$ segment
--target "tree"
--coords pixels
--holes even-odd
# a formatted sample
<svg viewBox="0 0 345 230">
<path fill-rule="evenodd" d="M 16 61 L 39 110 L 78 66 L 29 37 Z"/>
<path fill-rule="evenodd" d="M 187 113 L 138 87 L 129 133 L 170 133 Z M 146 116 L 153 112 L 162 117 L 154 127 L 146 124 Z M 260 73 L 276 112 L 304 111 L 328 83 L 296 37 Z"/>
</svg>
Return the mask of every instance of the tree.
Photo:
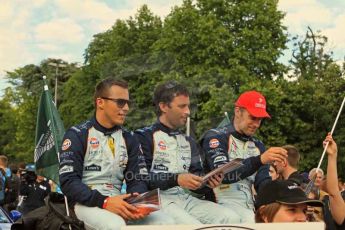
<svg viewBox="0 0 345 230">
<path fill-rule="evenodd" d="M 37 108 L 40 95 L 43 89 L 42 75 L 46 75 L 48 80 L 50 90 L 53 91 L 55 82 L 55 67 L 47 65 L 52 61 L 67 64 L 66 68 L 60 71 L 59 80 L 59 85 L 67 81 L 71 74 L 76 71 L 77 67 L 75 63 L 69 64 L 60 60 L 50 59 L 46 59 L 38 66 L 32 64 L 7 72 L 7 77 L 10 83 L 13 87 L 7 91 L 2 101 L 2 102 L 5 107 L 4 115 L 8 120 L 9 122 L 13 122 L 11 127 L 6 126 L 7 123 L 0 125 L 1 129 L 6 129 L 11 136 L 11 140 L 7 140 L 4 150 L 8 156 L 17 160 L 22 160 L 28 162 L 33 161 L 33 152 L 35 146 L 34 142 L 37 113 Z M 59 95 L 63 95 L 63 91 L 59 91 Z M 62 99 L 57 101 L 63 103 Z M 13 116 L 12 119 L 9 115 Z"/>
<path fill-rule="evenodd" d="M 284 66 L 277 61 L 285 46 L 287 39 L 285 28 L 281 23 L 283 15 L 277 8 L 277 1 L 228 1 L 216 0 L 208 1 L 198 0 L 194 5 L 192 1 L 185 0 L 181 7 L 175 7 L 165 20 L 161 38 L 155 43 L 155 49 L 167 54 L 173 61 L 168 72 L 165 76 L 185 82 L 193 91 L 193 103 L 199 105 L 193 116 L 198 128 L 197 132 L 199 136 L 205 129 L 215 126 L 215 122 L 222 118 L 222 112 L 231 110 L 233 101 L 240 93 L 240 88 L 252 82 L 266 82 L 278 77 L 282 77 L 285 70 Z"/>
<path fill-rule="evenodd" d="M 309 27 L 304 39 L 294 38 L 295 44 L 291 61 L 292 75 L 289 77 L 295 81 L 290 81 L 285 90 L 288 96 L 286 102 L 291 104 L 290 111 L 292 111 L 293 122 L 290 123 L 285 133 L 288 142 L 297 146 L 302 154 L 301 169 L 306 170 L 316 167 L 321 156 L 322 150 L 322 142 L 326 135 L 331 129 L 343 98 L 343 94 L 345 87 L 343 71 L 340 66 L 336 64 L 332 58 L 332 53 L 325 52 L 325 46 L 327 42 L 327 38 L 319 33 L 315 34 Z M 343 127 L 345 121 L 340 118 L 339 122 L 335 131 L 334 137 L 340 147 L 343 143 L 343 138 L 339 138 L 345 135 Z M 344 158 L 340 157 L 340 162 L 344 162 Z"/>
</svg>

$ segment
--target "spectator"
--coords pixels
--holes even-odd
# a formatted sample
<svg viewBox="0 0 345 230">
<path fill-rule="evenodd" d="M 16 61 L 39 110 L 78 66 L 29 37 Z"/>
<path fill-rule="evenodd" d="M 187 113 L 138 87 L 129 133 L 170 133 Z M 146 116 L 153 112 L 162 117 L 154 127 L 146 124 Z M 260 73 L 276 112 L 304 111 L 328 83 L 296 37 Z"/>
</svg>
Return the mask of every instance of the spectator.
<svg viewBox="0 0 345 230">
<path fill-rule="evenodd" d="M 268 183 L 258 192 L 256 204 L 257 210 L 256 209 L 255 221 L 258 223 L 290 222 L 307 222 L 307 217 L 306 213 L 307 211 L 307 205 L 322 207 L 322 202 L 318 200 L 314 200 L 308 199 L 302 189 L 295 183 L 291 181 L 287 180 L 277 180 Z"/>
<path fill-rule="evenodd" d="M 275 167 L 276 166 L 278 174 L 280 174 L 282 179 L 285 180 L 289 180 L 294 182 L 298 185 L 301 186 L 304 182 L 304 184 L 309 182 L 298 172 L 298 166 L 300 159 L 300 155 L 296 147 L 295 147 L 291 145 L 286 145 L 282 147 L 282 148 L 286 149 L 288 157 L 282 161 L 280 162 L 278 161 L 274 162 Z"/>
<path fill-rule="evenodd" d="M 333 218 L 338 225 L 342 225 L 338 227 L 344 230 L 345 226 L 345 202 L 342 196 L 338 186 L 337 163 L 337 145 L 330 134 L 328 134 L 324 142 L 324 146 L 328 141 L 328 146 L 326 151 L 328 155 L 327 176 L 327 185 L 329 196 L 331 213 Z"/>
<path fill-rule="evenodd" d="M 270 164 L 269 173 L 270 177 L 271 175 L 272 180 L 276 180 L 281 178 L 278 178 L 281 176 L 277 173 L 277 169 L 274 164 Z"/>
<path fill-rule="evenodd" d="M 6 183 L 5 199 L 5 203 L 4 208 L 9 212 L 12 210 L 16 209 L 18 203 L 18 199 L 20 186 L 20 180 L 18 176 L 17 175 L 18 168 L 17 167 L 15 164 L 10 164 L 9 169 L 10 167 L 11 172 L 11 176 L 6 178 Z"/>
<path fill-rule="evenodd" d="M 7 178 L 11 176 L 11 171 L 8 167 L 7 169 L 8 162 L 8 158 L 4 155 L 0 155 L 0 205 L 4 205 L 6 201 L 5 199 L 6 189 L 6 184 Z"/>
<path fill-rule="evenodd" d="M 319 168 L 318 171 L 317 168 L 312 168 L 314 169 L 310 170 L 309 175 L 309 180 L 314 180 L 314 186 L 318 187 L 319 188 L 321 187 L 323 179 L 324 179 L 324 174 L 323 170 Z M 317 174 L 316 171 L 316 169 L 317 170 Z"/>
<path fill-rule="evenodd" d="M 51 192 L 49 183 L 47 179 L 41 176 L 37 176 L 35 172 L 35 164 L 27 164 L 26 169 L 21 171 L 20 195 L 23 196 L 24 199 L 21 205 L 20 210 L 24 215 L 36 209 L 45 205 L 44 198 Z"/>
</svg>

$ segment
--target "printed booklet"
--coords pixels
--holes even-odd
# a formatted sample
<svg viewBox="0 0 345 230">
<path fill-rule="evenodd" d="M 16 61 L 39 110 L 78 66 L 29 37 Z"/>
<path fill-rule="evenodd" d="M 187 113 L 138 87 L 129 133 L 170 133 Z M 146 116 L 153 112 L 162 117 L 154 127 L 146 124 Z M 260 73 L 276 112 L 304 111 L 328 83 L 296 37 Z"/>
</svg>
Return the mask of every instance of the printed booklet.
<svg viewBox="0 0 345 230">
<path fill-rule="evenodd" d="M 224 175 L 237 169 L 243 165 L 242 162 L 243 159 L 239 158 L 237 158 L 233 160 L 213 170 L 207 174 L 203 177 L 203 182 L 206 183 L 209 179 L 211 177 L 217 174 L 221 174 L 220 173 L 224 174 Z"/>
</svg>

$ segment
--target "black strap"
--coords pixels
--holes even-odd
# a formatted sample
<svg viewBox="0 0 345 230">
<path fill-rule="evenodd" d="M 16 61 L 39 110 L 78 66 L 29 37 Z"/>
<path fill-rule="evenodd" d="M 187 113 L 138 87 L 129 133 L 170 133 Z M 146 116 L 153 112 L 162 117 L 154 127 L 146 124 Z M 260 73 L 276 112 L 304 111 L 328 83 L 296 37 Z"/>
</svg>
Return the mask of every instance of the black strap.
<svg viewBox="0 0 345 230">
<path fill-rule="evenodd" d="M 47 203 L 49 208 L 57 217 L 61 219 L 64 223 L 69 224 L 80 226 L 84 226 L 84 223 L 80 220 L 75 217 L 69 216 L 66 215 L 64 209 L 62 212 L 61 210 L 66 207 L 65 206 L 63 203 L 59 203 L 58 205 L 52 202 L 51 203 L 50 196 L 48 196 L 48 201 Z"/>
</svg>

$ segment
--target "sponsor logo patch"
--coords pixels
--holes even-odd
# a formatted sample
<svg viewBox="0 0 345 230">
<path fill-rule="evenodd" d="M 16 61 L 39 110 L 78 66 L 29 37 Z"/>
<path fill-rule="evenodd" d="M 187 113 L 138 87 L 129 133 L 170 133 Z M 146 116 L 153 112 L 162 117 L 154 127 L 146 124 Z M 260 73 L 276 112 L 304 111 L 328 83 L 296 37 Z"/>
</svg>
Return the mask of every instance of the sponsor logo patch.
<svg viewBox="0 0 345 230">
<path fill-rule="evenodd" d="M 211 148 L 215 148 L 219 146 L 219 140 L 217 139 L 211 139 L 209 142 L 209 147 Z"/>
<path fill-rule="evenodd" d="M 68 165 L 64 165 L 61 169 L 60 167 L 59 173 L 60 175 L 66 173 L 73 172 L 73 168 L 74 170 L 73 166 Z"/>
<path fill-rule="evenodd" d="M 99 146 L 99 140 L 97 138 L 93 137 L 91 137 L 89 143 L 92 149 L 97 149 Z"/>
<path fill-rule="evenodd" d="M 157 164 L 159 165 L 154 165 L 153 168 L 154 170 L 167 171 L 168 171 L 168 167 L 167 167 L 162 164 Z"/>
<path fill-rule="evenodd" d="M 93 164 L 92 165 L 86 166 L 84 168 L 85 171 L 101 171 L 101 166 L 100 166 Z"/>
<path fill-rule="evenodd" d="M 62 145 L 62 150 L 64 151 L 68 149 L 71 145 L 71 143 L 70 139 L 65 139 Z"/>
<path fill-rule="evenodd" d="M 165 145 L 164 141 L 159 141 L 158 145 L 159 149 L 164 150 L 168 149 L 167 148 L 166 143 Z"/>
<path fill-rule="evenodd" d="M 213 162 L 215 163 L 223 161 L 226 161 L 226 157 L 224 156 L 217 156 L 214 160 Z"/>
</svg>

